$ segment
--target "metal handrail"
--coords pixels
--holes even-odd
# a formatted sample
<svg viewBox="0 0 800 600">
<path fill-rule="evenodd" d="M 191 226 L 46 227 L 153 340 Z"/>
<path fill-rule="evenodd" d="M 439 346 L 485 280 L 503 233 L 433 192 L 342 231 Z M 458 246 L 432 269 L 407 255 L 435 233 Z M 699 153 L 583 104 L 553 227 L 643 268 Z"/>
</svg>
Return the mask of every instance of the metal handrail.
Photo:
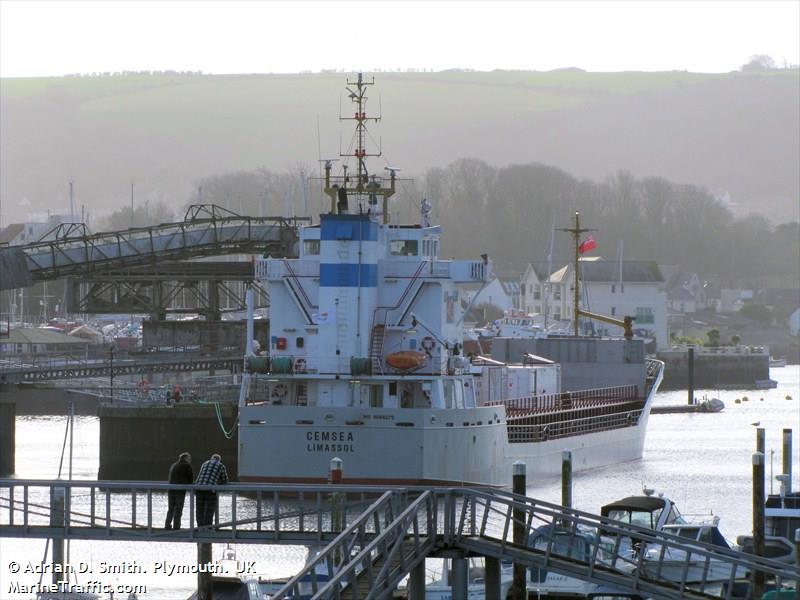
<svg viewBox="0 0 800 600">
<path fill-rule="evenodd" d="M 500 559 L 663 600 L 733 598 L 734 582 L 761 574 L 780 585 L 800 579 L 800 570 L 792 565 L 625 523 L 503 491 L 462 488 L 380 488 L 368 486 L 268 486 L 253 484 L 232 484 L 216 487 L 138 482 L 123 482 L 1 479 L 0 488 L 0 536 L 181 541 L 217 541 L 329 544 L 305 569 L 307 574 L 324 561 L 331 579 L 323 585 L 315 584 L 315 598 L 334 598 L 359 581 L 371 585 L 371 597 L 381 599 L 396 582 L 435 549 L 451 549 Z M 185 490 L 190 497 L 189 520 L 193 520 L 193 494 L 213 488 L 223 500 L 217 522 L 208 528 L 191 525 L 186 530 L 162 531 L 154 522 L 152 496 L 171 490 Z M 64 508 L 52 505 L 51 492 L 63 488 Z M 110 501 L 113 492 L 130 495 L 130 505 Z M 513 539 L 514 522 L 524 523 L 522 539 Z M 303 574 L 298 574 L 282 593 L 292 591 Z M 147 510 L 137 512 L 137 506 L 144 498 Z M 752 597 L 755 586 L 751 585 L 744 596 Z M 341 501 L 347 497 L 356 499 L 349 505 Z M 584 551 L 577 551 L 579 541 Z"/>
<path fill-rule="evenodd" d="M 329 544 L 315 556 L 296 574 L 273 595 L 273 599 L 278 600 L 291 592 L 292 597 L 300 597 L 299 585 L 306 577 L 311 577 L 312 592 L 318 593 L 318 584 L 316 576 L 318 566 L 324 563 L 327 574 L 341 572 L 342 566 L 345 560 L 349 560 L 352 549 L 351 539 L 363 540 L 365 527 L 373 520 L 376 530 L 380 529 L 381 523 L 378 512 L 387 509 L 391 513 L 392 503 L 395 498 L 396 492 L 386 490 L 381 497 L 370 506 Z"/>
</svg>

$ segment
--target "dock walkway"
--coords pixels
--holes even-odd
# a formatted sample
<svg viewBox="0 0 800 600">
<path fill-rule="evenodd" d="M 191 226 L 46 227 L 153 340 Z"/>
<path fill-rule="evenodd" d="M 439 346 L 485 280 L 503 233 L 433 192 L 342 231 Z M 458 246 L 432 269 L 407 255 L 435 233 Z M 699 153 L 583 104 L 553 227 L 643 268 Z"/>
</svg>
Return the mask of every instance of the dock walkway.
<svg viewBox="0 0 800 600">
<path fill-rule="evenodd" d="M 800 579 L 800 569 L 786 564 L 634 526 L 530 498 L 496 490 L 457 488 L 389 488 L 342 486 L 273 486 L 234 484 L 218 487 L 220 506 L 214 525 L 197 528 L 194 517 L 194 495 L 207 487 L 130 482 L 0 479 L 0 537 L 212 543 L 216 542 L 326 546 L 272 598 L 276 600 L 298 594 L 301 584 L 308 585 L 308 575 L 324 569 L 329 575 L 324 582 L 311 577 L 312 598 L 389 598 L 401 580 L 410 574 L 409 590 L 414 598 L 424 592 L 424 558 L 445 555 L 460 561 L 469 556 L 486 556 L 488 572 L 497 572 L 498 561 L 512 561 L 527 568 L 545 569 L 633 595 L 667 600 L 733 598 L 734 582 L 746 581 L 745 599 L 753 598 L 755 579 L 775 581 L 778 585 Z M 163 515 L 154 513 L 154 500 L 162 499 L 170 488 L 187 490 L 190 526 L 180 530 L 162 530 Z M 591 539 L 588 552 L 578 555 L 570 550 L 570 541 Z M 487 599 L 498 598 L 499 577 L 487 577 Z M 632 553 L 623 540 L 634 539 L 647 552 Z M 466 592 L 466 580 L 454 583 L 454 599 Z M 720 569 L 730 574 L 720 586 Z"/>
</svg>

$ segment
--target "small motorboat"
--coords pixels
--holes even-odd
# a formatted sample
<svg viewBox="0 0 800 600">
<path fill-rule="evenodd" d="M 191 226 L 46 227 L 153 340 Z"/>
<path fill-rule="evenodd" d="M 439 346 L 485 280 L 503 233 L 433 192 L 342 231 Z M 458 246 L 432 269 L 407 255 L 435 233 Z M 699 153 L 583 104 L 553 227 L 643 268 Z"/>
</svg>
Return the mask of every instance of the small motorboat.
<svg viewBox="0 0 800 600">
<path fill-rule="evenodd" d="M 673 501 L 661 494 L 656 496 L 653 489 L 644 489 L 644 496 L 631 496 L 601 507 L 601 515 L 607 518 L 685 538 L 690 545 L 692 541 L 726 550 L 732 548 L 719 531 L 719 518 L 712 515 L 695 516 L 699 519 L 690 523 L 690 516 L 681 514 Z M 619 545 L 623 552 L 630 551 L 632 557 L 644 553 L 643 570 L 650 576 L 678 582 L 706 582 L 727 581 L 732 578 L 731 567 L 729 563 L 711 559 L 708 563 L 698 555 L 695 559 L 692 553 L 678 548 L 657 548 L 637 547 L 633 540 L 624 538 Z M 600 531 L 601 536 L 610 537 L 614 534 Z M 734 572 L 734 578 L 741 574 Z"/>
<path fill-rule="evenodd" d="M 398 370 L 412 370 L 421 367 L 424 363 L 427 357 L 427 355 L 423 352 L 411 350 L 405 350 L 388 354 L 385 359 L 388 365 Z"/>
</svg>

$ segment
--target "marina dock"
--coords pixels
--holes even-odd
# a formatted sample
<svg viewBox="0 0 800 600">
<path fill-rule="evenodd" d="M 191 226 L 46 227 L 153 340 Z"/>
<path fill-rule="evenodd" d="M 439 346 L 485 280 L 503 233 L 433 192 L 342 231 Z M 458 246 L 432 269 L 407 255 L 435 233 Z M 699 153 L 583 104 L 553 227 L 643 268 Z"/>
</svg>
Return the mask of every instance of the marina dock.
<svg viewBox="0 0 800 600">
<path fill-rule="evenodd" d="M 409 576 L 408 593 L 413 600 L 424 598 L 424 560 L 429 557 L 450 557 L 453 561 L 452 598 L 466 600 L 466 557 L 485 556 L 487 569 L 485 598 L 499 599 L 499 563 L 508 560 L 523 568 L 545 569 L 626 593 L 668 600 L 726 598 L 726 586 L 713 586 L 710 580 L 685 581 L 689 561 L 714 561 L 715 566 L 729 569 L 731 582 L 741 573 L 758 574 L 779 583 L 800 578 L 799 568 L 764 558 L 685 541 L 677 537 L 499 490 L 460 488 L 389 488 L 342 486 L 274 486 L 231 484 L 217 488 L 220 508 L 212 526 L 194 526 L 194 495 L 208 488 L 139 482 L 11 480 L 0 479 L 0 538 L 52 538 L 54 559 L 63 551 L 63 540 L 125 540 L 141 542 L 198 542 L 199 556 L 210 556 L 210 544 L 223 542 L 325 546 L 271 598 L 298 597 L 301 581 L 310 584 L 313 598 L 389 598 L 403 579 Z M 652 551 L 646 568 L 644 553 L 632 557 L 615 545 L 602 560 L 597 550 L 578 555 L 560 550 L 563 536 L 580 529 L 602 530 L 604 535 L 637 538 Z M 187 491 L 190 527 L 178 530 L 161 530 L 162 515 L 153 513 L 154 499 L 173 488 Z M 664 576 L 666 561 L 675 563 L 676 550 L 687 562 L 682 582 Z M 205 591 L 210 573 L 198 573 L 198 588 Z M 545 545 L 530 543 L 534 534 L 545 539 Z M 753 597 L 751 585 L 745 583 L 745 599 Z M 322 568 L 328 577 L 308 578 L 309 573 L 320 573 Z"/>
</svg>

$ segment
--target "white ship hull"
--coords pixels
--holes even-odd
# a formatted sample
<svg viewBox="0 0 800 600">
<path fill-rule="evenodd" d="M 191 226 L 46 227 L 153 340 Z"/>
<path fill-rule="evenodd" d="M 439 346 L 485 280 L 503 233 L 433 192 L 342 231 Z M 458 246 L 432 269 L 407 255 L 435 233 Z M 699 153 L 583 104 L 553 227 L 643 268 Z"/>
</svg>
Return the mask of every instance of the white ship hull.
<svg viewBox="0 0 800 600">
<path fill-rule="evenodd" d="M 574 470 L 590 469 L 641 458 L 651 402 L 649 397 L 637 423 L 624 427 L 531 443 L 508 443 L 505 407 L 499 406 L 447 410 L 415 409 L 300 407 L 265 405 L 249 405 L 240 408 L 239 445 L 239 476 L 242 481 L 278 483 L 321 483 L 327 480 L 330 460 L 335 457 L 343 459 L 343 476 L 346 483 L 369 485 L 474 485 L 510 486 L 511 468 L 515 461 L 525 462 L 529 478 L 554 476 L 561 473 L 562 451 L 571 450 Z"/>
</svg>

